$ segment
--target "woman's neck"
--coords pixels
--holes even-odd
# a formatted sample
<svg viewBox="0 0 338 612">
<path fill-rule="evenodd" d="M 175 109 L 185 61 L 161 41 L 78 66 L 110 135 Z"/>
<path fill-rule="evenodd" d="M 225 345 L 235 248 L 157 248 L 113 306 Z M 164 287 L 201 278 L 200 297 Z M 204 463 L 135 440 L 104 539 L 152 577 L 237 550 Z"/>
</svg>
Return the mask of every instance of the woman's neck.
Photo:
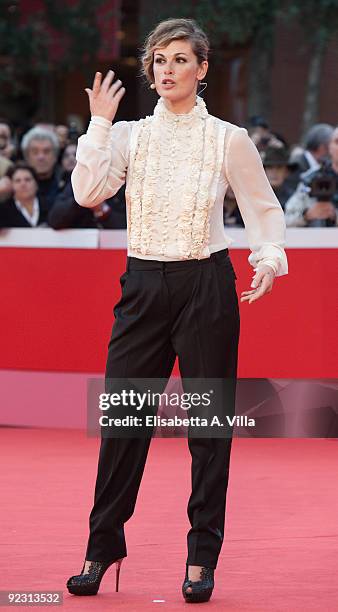
<svg viewBox="0 0 338 612">
<path fill-rule="evenodd" d="M 35 196 L 28 198 L 16 198 L 19 203 L 25 208 L 28 209 L 32 209 L 34 204 Z"/>
<path fill-rule="evenodd" d="M 166 109 L 176 114 L 182 114 L 189 113 L 196 104 L 196 93 L 193 93 L 192 95 L 186 98 L 180 100 L 174 101 L 164 99 L 164 102 Z"/>
</svg>

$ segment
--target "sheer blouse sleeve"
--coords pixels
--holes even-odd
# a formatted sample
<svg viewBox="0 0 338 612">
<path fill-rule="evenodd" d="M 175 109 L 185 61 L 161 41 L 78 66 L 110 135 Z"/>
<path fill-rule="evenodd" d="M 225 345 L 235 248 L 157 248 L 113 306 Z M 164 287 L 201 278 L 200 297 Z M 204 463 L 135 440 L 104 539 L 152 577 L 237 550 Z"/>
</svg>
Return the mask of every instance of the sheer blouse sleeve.
<svg viewBox="0 0 338 612">
<path fill-rule="evenodd" d="M 131 127 L 130 122 L 124 121 L 116 122 L 113 126 L 109 120 L 99 116 L 92 116 L 87 132 L 79 138 L 77 147 L 76 158 L 77 162 L 71 177 L 75 200 L 80 206 L 91 208 L 114 195 L 125 182 L 128 163 L 129 143 Z"/>
<path fill-rule="evenodd" d="M 225 170 L 227 179 L 233 191 L 242 216 L 251 252 L 248 258 L 249 263 L 253 266 L 255 271 L 263 264 L 271 266 L 278 277 L 288 273 L 288 261 L 284 250 L 285 242 L 285 233 L 286 227 L 283 210 L 268 180 L 258 151 L 245 128 L 238 127 L 230 132 L 225 149 Z"/>
</svg>

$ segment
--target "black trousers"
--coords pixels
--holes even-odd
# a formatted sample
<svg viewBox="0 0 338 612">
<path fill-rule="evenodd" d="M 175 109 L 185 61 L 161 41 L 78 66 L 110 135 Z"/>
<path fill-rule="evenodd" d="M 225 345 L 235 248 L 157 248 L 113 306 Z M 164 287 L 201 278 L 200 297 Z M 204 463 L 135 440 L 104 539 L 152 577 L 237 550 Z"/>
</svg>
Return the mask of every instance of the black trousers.
<svg viewBox="0 0 338 612">
<path fill-rule="evenodd" d="M 236 287 L 236 276 L 227 249 L 212 254 L 208 259 L 165 262 L 127 257 L 127 271 L 120 278 L 122 297 L 114 308 L 115 319 L 108 348 L 106 378 L 124 377 L 169 379 L 177 354 L 181 378 L 237 378 L 238 345 L 240 328 L 240 320 Z M 90 532 L 86 555 L 87 560 L 108 561 L 127 555 L 124 525 L 133 514 L 149 448 L 151 437 L 139 438 L 101 438 L 94 503 L 89 520 Z M 191 527 L 187 535 L 188 564 L 216 568 L 224 536 L 225 511 L 232 437 L 224 438 L 187 438 L 192 460 L 191 466 L 192 488 L 187 511 Z"/>
</svg>

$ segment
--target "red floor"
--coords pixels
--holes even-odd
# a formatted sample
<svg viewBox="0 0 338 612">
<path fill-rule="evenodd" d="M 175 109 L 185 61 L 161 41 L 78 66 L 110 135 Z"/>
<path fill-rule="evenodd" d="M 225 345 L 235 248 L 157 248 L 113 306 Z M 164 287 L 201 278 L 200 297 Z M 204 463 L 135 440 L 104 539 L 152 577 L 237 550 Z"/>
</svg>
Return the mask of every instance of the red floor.
<svg viewBox="0 0 338 612">
<path fill-rule="evenodd" d="M 81 431 L 0 428 L 2 456 L 1 555 L 1 589 L 22 590 L 63 590 L 64 598 L 63 610 L 93 610 L 101 612 L 108 610 L 148 611 L 158 609 L 173 610 L 186 609 L 180 590 L 184 575 L 188 523 L 186 512 L 190 481 L 190 461 L 186 440 L 153 439 L 134 515 L 126 526 L 128 554 L 122 565 L 119 594 L 114 592 L 114 566 L 105 574 L 99 594 L 95 597 L 76 597 L 69 595 L 64 584 L 69 576 L 81 571 L 88 530 L 88 516 L 92 501 L 99 440 L 87 438 Z M 235 439 L 233 447 L 225 540 L 215 575 L 215 590 L 208 606 L 213 610 L 269 612 L 323 611 L 338 612 L 338 498 L 337 483 L 338 461 L 338 440 L 283 440 Z"/>
</svg>

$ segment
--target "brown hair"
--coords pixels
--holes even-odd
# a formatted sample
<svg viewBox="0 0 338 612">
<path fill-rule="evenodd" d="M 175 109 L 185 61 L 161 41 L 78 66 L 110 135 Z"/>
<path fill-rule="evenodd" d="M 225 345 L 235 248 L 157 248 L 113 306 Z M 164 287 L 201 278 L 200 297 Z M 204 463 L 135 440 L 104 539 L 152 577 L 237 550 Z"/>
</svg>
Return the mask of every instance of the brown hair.
<svg viewBox="0 0 338 612">
<path fill-rule="evenodd" d="M 154 49 L 158 47 L 166 47 L 172 40 L 187 40 L 190 42 L 199 64 L 208 59 L 209 45 L 209 41 L 207 36 L 204 32 L 193 19 L 177 18 L 170 18 L 159 23 L 149 34 L 146 39 L 143 47 L 141 56 L 142 68 L 141 72 L 146 78 L 148 82 L 154 82 L 153 63 Z"/>
<path fill-rule="evenodd" d="M 38 178 L 34 168 L 33 168 L 23 160 L 19 160 L 14 164 L 7 170 L 6 175 L 7 176 L 11 179 L 12 179 L 15 173 L 19 170 L 25 170 L 29 172 L 37 183 L 38 183 Z"/>
</svg>

